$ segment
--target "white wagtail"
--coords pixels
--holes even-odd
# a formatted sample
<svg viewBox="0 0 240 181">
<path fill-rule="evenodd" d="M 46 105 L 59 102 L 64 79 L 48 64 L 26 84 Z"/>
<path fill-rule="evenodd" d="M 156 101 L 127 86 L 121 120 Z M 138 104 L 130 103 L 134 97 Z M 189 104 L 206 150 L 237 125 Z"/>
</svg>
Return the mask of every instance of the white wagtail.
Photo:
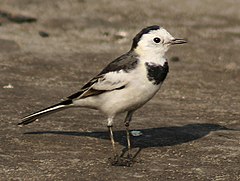
<svg viewBox="0 0 240 181">
<path fill-rule="evenodd" d="M 105 67 L 101 72 L 87 83 L 77 92 L 71 95 L 65 100 L 59 103 L 24 117 L 18 125 L 25 125 L 30 123 L 41 117 L 67 108 L 78 107 L 85 107 L 99 110 L 107 116 L 107 124 L 110 134 L 114 155 L 113 163 L 117 163 L 119 159 L 116 153 L 115 144 L 112 128 L 113 120 L 117 114 L 126 112 L 125 124 L 126 128 L 128 149 L 128 158 L 130 158 L 130 145 L 129 124 L 135 111 L 142 106 L 152 98 L 160 88 L 168 73 L 169 69 L 167 61 L 164 55 L 171 45 L 187 43 L 187 41 L 183 39 L 177 39 L 175 38 L 163 28 L 156 25 L 150 26 L 143 29 L 133 38 L 133 42 L 130 51 L 129 51 L 116 59 Z"/>
</svg>

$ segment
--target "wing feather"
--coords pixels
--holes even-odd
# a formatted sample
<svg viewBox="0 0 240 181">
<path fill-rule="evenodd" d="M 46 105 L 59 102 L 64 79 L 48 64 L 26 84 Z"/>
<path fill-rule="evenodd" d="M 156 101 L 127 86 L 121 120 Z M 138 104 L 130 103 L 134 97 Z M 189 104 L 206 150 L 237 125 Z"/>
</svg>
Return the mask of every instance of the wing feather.
<svg viewBox="0 0 240 181">
<path fill-rule="evenodd" d="M 128 84 L 127 76 L 126 75 L 128 72 L 136 67 L 138 63 L 138 58 L 136 54 L 132 51 L 129 51 L 129 52 L 119 57 L 105 67 L 97 76 L 92 79 L 86 84 L 77 92 L 69 96 L 68 99 L 79 99 L 98 95 L 108 91 L 110 91 L 122 89 Z"/>
<path fill-rule="evenodd" d="M 128 84 L 128 81 L 126 79 L 125 72 L 120 71 L 118 72 L 110 72 L 106 74 L 101 75 L 96 77 L 90 81 L 78 92 L 68 97 L 68 99 L 79 99 L 98 95 L 108 91 L 110 91 L 122 89 Z"/>
</svg>

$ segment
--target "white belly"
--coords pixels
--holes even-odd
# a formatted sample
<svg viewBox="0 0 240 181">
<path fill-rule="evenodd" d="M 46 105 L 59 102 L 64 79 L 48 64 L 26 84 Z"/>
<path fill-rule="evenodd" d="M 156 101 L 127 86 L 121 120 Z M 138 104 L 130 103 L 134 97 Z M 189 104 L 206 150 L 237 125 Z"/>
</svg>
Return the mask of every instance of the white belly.
<svg viewBox="0 0 240 181">
<path fill-rule="evenodd" d="M 124 112 L 126 111 L 135 110 L 142 106 L 154 96 L 159 89 L 160 85 L 157 86 L 152 84 L 151 82 L 145 83 L 139 82 L 135 82 L 134 85 L 129 85 L 123 89 L 121 90 L 117 90 L 109 92 L 105 94 L 103 94 L 99 97 L 103 100 L 108 100 L 103 102 L 99 109 L 103 112 L 108 115 L 114 115 L 118 113 Z"/>
</svg>

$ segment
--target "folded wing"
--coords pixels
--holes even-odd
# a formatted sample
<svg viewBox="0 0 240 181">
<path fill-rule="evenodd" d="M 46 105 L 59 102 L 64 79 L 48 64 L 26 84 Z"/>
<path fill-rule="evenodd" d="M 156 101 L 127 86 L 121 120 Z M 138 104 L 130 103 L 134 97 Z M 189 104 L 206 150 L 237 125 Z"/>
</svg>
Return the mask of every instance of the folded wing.
<svg viewBox="0 0 240 181">
<path fill-rule="evenodd" d="M 113 72 L 109 72 L 105 74 L 100 75 L 94 78 L 84 85 L 80 91 L 68 97 L 68 99 L 80 99 L 92 96 L 96 96 L 109 91 L 117 90 L 125 88 L 128 83 L 127 77 L 125 76 L 126 72 L 122 71 L 117 71 Z"/>
</svg>

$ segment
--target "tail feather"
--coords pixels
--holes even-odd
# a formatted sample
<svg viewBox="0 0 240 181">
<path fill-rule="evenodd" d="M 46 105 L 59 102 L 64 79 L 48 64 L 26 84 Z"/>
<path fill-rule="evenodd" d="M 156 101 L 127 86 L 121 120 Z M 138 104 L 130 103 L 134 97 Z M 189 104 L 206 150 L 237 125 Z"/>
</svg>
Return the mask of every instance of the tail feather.
<svg viewBox="0 0 240 181">
<path fill-rule="evenodd" d="M 49 107 L 36 112 L 29 115 L 23 118 L 22 118 L 20 123 L 17 124 L 19 125 L 26 125 L 35 121 L 39 118 L 45 116 L 59 111 L 64 109 L 69 108 L 72 103 L 72 100 L 69 99 L 69 100 L 64 101 Z"/>
</svg>

